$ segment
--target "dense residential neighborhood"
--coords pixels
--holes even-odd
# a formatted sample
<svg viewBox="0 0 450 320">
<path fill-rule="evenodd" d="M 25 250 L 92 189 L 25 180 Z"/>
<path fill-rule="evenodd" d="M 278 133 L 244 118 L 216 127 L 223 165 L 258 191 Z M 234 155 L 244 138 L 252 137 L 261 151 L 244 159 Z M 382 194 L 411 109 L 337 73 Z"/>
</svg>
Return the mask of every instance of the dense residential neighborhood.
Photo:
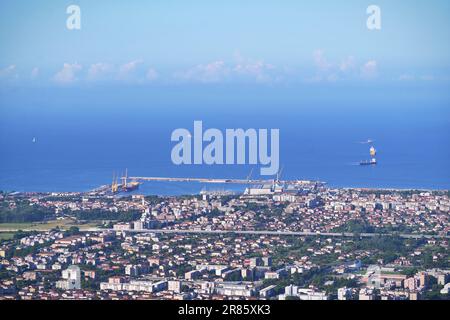
<svg viewBox="0 0 450 320">
<path fill-rule="evenodd" d="M 331 189 L 321 185 L 304 185 L 293 188 L 274 185 L 249 188 L 242 194 L 204 193 L 200 195 L 171 197 L 146 196 L 137 194 L 116 196 L 91 193 L 0 193 L 0 213 L 2 237 L 0 248 L 0 299 L 218 299 L 347 300 L 450 299 L 450 270 L 448 250 L 450 201 L 448 192 L 424 191 L 345 189 Z"/>
</svg>

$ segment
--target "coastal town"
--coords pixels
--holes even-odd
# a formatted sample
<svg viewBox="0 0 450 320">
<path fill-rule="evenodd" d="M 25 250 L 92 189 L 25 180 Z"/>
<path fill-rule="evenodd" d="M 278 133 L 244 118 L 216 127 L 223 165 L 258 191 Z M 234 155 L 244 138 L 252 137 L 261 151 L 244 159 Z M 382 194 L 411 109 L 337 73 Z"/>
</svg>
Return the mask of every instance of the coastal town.
<svg viewBox="0 0 450 320">
<path fill-rule="evenodd" d="M 174 196 L 146 196 L 138 193 L 114 195 L 94 193 L 0 193 L 0 299 L 166 299 L 189 300 L 224 299 L 229 300 L 266 299 L 289 300 L 438 300 L 450 298 L 450 264 L 448 252 L 450 199 L 448 191 L 336 189 L 315 182 L 295 185 L 265 185 L 248 187 L 242 194 L 219 192 L 204 192 L 198 195 Z"/>
</svg>

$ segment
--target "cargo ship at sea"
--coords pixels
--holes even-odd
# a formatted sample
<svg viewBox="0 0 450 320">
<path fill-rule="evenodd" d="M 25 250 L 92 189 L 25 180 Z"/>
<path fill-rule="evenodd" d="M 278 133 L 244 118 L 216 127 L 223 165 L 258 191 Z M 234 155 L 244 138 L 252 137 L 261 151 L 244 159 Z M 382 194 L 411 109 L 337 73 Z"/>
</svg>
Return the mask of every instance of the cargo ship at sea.
<svg viewBox="0 0 450 320">
<path fill-rule="evenodd" d="M 367 166 L 376 165 L 377 163 L 377 161 L 375 157 L 376 155 L 376 150 L 372 145 L 369 151 L 370 151 L 371 160 L 364 160 L 360 162 L 360 165 L 363 166 Z"/>
<path fill-rule="evenodd" d="M 128 183 L 122 185 L 122 191 L 126 192 L 130 192 L 138 189 L 140 184 L 140 183 L 136 181 L 132 181 Z"/>
</svg>

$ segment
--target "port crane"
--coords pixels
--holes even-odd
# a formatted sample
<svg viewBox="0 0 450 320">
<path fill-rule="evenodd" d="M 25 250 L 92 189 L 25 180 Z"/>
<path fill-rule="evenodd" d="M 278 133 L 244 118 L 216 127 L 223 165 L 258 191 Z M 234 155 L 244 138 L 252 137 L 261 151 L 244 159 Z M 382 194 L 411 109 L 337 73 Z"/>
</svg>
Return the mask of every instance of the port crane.
<svg viewBox="0 0 450 320">
<path fill-rule="evenodd" d="M 135 180 L 137 179 L 131 179 L 133 178 L 129 179 L 133 181 L 129 182 L 128 181 L 129 177 L 128 176 L 128 171 L 126 168 L 125 173 L 125 174 L 120 177 L 121 183 L 120 185 L 119 182 L 119 178 L 113 171 L 113 177 L 111 187 L 111 192 L 114 194 L 119 192 L 120 191 L 132 191 L 138 188 L 140 184 L 141 183 Z"/>
<path fill-rule="evenodd" d="M 284 166 L 282 166 L 280 170 L 279 169 L 276 175 L 276 180 L 275 178 L 274 184 L 279 184 L 281 180 L 280 180 L 282 172 L 283 172 Z"/>
</svg>

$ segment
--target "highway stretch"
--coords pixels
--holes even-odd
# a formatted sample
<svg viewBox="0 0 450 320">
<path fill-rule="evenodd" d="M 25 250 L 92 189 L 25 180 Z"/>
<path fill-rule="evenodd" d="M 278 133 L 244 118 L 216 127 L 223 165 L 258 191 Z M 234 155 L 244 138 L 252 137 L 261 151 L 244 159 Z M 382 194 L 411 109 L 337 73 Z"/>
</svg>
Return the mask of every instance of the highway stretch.
<svg viewBox="0 0 450 320">
<path fill-rule="evenodd" d="M 259 235 L 282 236 L 313 236 L 336 237 L 353 237 L 358 236 L 367 238 L 381 236 L 397 236 L 409 239 L 431 239 L 435 238 L 450 239 L 450 236 L 440 235 L 416 234 L 377 233 L 352 233 L 346 232 L 342 233 L 334 232 L 314 232 L 292 231 L 253 230 L 209 230 L 187 229 L 140 229 L 120 230 L 104 228 L 87 228 L 85 229 L 81 229 L 80 232 L 94 232 L 109 231 L 118 232 L 123 231 L 129 233 L 149 233 L 172 234 L 212 234 L 221 235 L 219 234 L 230 235 L 234 234 L 239 235 Z M 0 232 L 5 233 L 12 233 L 20 231 L 34 231 L 43 232 L 46 230 L 35 230 L 31 228 L 25 228 L 23 229 L 1 229 Z"/>
<path fill-rule="evenodd" d="M 297 236 L 314 236 L 337 237 L 352 237 L 357 236 L 366 237 L 389 236 L 398 236 L 404 238 L 415 239 L 426 238 L 424 239 L 441 238 L 450 239 L 450 236 L 438 235 L 412 234 L 375 233 L 333 233 L 306 232 L 286 231 L 256 230 L 205 230 L 189 229 L 185 230 L 181 229 L 131 229 L 124 232 L 137 233 L 150 233 L 183 234 L 224 234 L 253 235 L 266 235 Z M 91 231 L 89 232 L 105 230 L 114 231 L 119 231 L 117 230 L 111 229 L 91 228 L 84 231 Z"/>
</svg>

